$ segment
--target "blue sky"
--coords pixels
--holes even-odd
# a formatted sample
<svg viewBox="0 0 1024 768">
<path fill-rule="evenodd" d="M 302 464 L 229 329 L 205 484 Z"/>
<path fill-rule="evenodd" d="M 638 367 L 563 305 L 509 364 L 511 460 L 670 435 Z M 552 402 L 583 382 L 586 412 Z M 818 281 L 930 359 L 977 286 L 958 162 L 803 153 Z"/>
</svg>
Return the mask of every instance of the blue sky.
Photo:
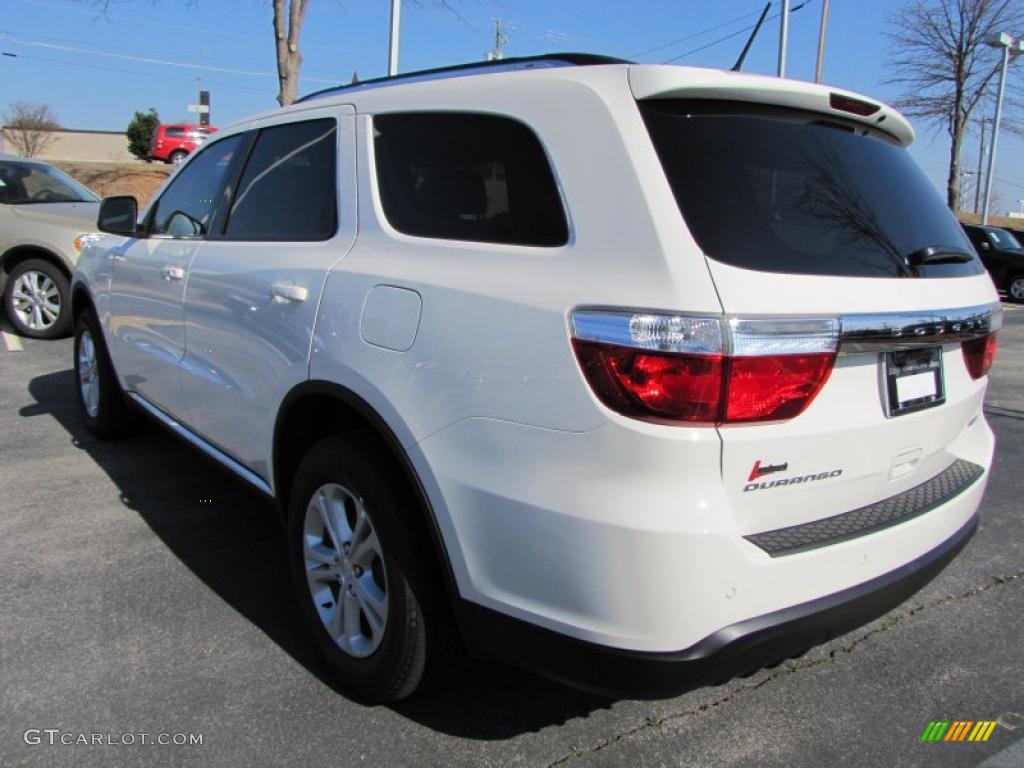
<svg viewBox="0 0 1024 768">
<path fill-rule="evenodd" d="M 223 125 L 248 114 L 276 106 L 270 0 L 112 0 L 105 16 L 88 0 L 3 0 L 0 16 L 0 50 L 18 57 L 0 56 L 0 111 L 15 99 L 48 103 L 66 127 L 123 130 L 135 109 L 155 107 L 166 122 L 188 120 L 186 105 L 194 102 L 198 75 L 212 94 L 213 123 Z M 449 0 L 450 11 L 433 0 L 404 0 L 400 65 L 404 71 L 481 59 L 493 44 L 495 18 L 503 19 L 507 35 L 506 56 L 527 55 L 560 50 L 593 51 L 650 63 L 676 58 L 681 65 L 731 67 L 748 33 L 733 34 L 754 22 L 764 2 L 754 0 Z M 311 0 L 303 36 L 304 65 L 301 94 L 350 79 L 355 69 L 363 79 L 385 74 L 390 0 Z M 832 0 L 824 81 L 891 101 L 897 94 L 885 84 L 888 43 L 883 35 L 891 0 Z M 809 0 L 805 8 L 792 14 L 788 76 L 813 80 L 821 0 Z M 1001 213 L 1024 197 L 1024 140 L 1001 135 L 996 189 Z M 943 134 L 918 125 L 918 139 L 912 152 L 938 186 L 944 185 L 948 143 Z M 779 21 L 767 21 L 749 56 L 745 70 L 775 74 Z M 969 139 L 963 159 L 969 169 L 977 162 L 976 137 Z"/>
</svg>

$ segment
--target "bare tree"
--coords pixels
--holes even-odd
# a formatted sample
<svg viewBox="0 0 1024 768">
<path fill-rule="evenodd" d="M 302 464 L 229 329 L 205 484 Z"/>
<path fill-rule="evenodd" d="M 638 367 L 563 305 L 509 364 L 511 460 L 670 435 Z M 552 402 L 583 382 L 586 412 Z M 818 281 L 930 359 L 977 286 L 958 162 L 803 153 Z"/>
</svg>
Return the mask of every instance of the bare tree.
<svg viewBox="0 0 1024 768">
<path fill-rule="evenodd" d="M 897 75 L 889 81 L 902 87 L 904 94 L 896 103 L 905 112 L 946 131 L 950 138 L 950 159 L 947 181 L 947 205 L 956 210 L 960 196 L 960 154 L 972 114 L 992 91 L 997 81 L 1001 60 L 999 52 L 987 46 L 986 42 L 998 32 L 1019 33 L 1024 27 L 1024 10 L 1020 0 L 905 0 L 890 17 L 891 29 L 888 34 L 894 48 L 889 62 Z"/>
<path fill-rule="evenodd" d="M 48 105 L 14 101 L 4 113 L 4 138 L 12 143 L 19 154 L 29 158 L 37 157 L 58 138 L 53 133 L 60 125 L 55 114 Z"/>
<path fill-rule="evenodd" d="M 308 6 L 308 0 L 272 0 L 279 92 L 277 99 L 282 107 L 294 102 L 297 96 L 298 80 L 302 62 L 302 57 L 299 45 L 302 26 Z"/>
</svg>

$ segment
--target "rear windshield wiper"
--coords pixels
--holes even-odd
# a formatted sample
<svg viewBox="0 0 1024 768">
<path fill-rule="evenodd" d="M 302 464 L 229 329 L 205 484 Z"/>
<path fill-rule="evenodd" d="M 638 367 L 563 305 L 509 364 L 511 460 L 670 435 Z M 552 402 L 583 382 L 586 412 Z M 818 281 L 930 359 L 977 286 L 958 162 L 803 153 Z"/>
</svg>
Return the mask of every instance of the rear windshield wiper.
<svg viewBox="0 0 1024 768">
<path fill-rule="evenodd" d="M 912 266 L 955 263 L 966 263 L 972 261 L 975 257 L 973 253 L 956 247 L 928 246 L 910 253 L 907 257 L 907 262 Z"/>
</svg>

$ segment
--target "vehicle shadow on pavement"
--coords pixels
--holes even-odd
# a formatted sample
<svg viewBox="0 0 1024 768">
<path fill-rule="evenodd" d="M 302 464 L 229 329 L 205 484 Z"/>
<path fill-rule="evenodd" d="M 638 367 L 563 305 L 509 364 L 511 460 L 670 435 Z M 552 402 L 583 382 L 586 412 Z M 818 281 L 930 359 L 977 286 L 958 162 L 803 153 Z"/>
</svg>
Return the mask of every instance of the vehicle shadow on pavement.
<svg viewBox="0 0 1024 768">
<path fill-rule="evenodd" d="M 214 592 L 322 682 L 341 695 L 346 695 L 327 670 L 301 623 L 291 591 L 284 554 L 283 529 L 275 506 L 255 490 L 159 427 L 145 423 L 137 436 L 109 442 L 92 437 L 81 421 L 74 396 L 74 373 L 70 369 L 33 378 L 27 387 L 35 402 L 20 409 L 19 417 L 51 416 L 69 433 L 72 445 L 88 454 L 118 487 L 122 504 L 139 515 L 171 552 Z M 502 665 L 467 660 L 453 676 L 410 700 L 390 707 L 397 713 L 426 727 L 450 735 L 483 740 L 504 739 L 587 715 L 611 704 L 610 700 L 582 693 Z"/>
</svg>

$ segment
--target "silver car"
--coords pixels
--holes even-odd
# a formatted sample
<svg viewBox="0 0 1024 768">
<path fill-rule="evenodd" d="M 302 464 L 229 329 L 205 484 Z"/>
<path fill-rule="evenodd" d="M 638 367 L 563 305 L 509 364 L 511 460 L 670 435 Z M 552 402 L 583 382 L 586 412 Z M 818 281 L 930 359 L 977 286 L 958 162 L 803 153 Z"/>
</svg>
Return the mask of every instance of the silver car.
<svg viewBox="0 0 1024 768">
<path fill-rule="evenodd" d="M 85 236 L 95 230 L 99 198 L 87 188 L 60 171 L 40 161 L 0 154 L 0 284 L 6 314 L 17 331 L 27 337 L 47 339 L 68 335 L 71 329 L 71 317 L 68 311 L 70 278 Z"/>
</svg>

